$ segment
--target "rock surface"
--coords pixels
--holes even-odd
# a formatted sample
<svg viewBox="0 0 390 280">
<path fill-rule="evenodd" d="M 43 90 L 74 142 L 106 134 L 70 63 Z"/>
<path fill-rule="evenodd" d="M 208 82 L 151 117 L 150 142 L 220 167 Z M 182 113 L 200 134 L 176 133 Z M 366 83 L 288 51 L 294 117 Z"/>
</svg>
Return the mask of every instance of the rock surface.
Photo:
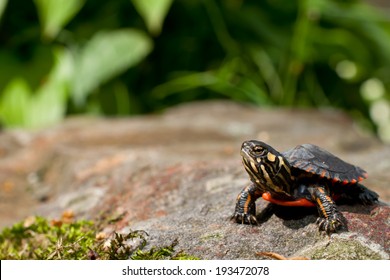
<svg viewBox="0 0 390 280">
<path fill-rule="evenodd" d="M 162 246 L 178 240 L 176 248 L 203 259 L 255 259 L 258 251 L 270 251 L 287 256 L 303 256 L 316 259 L 389 259 L 390 248 L 390 191 L 388 184 L 390 180 L 390 147 L 382 144 L 374 138 L 361 133 L 350 119 L 340 112 L 332 110 L 310 110 L 262 109 L 226 102 L 209 102 L 188 104 L 174 108 L 161 115 L 156 115 L 122 119 L 70 118 L 62 124 L 39 132 L 13 131 L 2 132 L 0 136 L 0 228 L 34 214 L 57 218 L 64 210 L 72 209 L 79 218 L 97 219 L 103 215 L 122 215 L 122 219 L 111 226 L 117 230 L 142 229 L 149 233 L 149 246 Z M 317 230 L 315 209 L 304 209 L 272 207 L 260 199 L 257 204 L 261 225 L 257 227 L 232 223 L 229 218 L 234 209 L 236 195 L 249 182 L 239 158 L 239 145 L 246 139 L 259 139 L 267 142 L 279 150 L 285 150 L 302 143 L 312 143 L 324 147 L 347 161 L 363 167 L 370 175 L 364 184 L 379 194 L 382 204 L 371 207 L 341 205 L 340 209 L 348 222 L 348 229 L 329 237 Z"/>
</svg>

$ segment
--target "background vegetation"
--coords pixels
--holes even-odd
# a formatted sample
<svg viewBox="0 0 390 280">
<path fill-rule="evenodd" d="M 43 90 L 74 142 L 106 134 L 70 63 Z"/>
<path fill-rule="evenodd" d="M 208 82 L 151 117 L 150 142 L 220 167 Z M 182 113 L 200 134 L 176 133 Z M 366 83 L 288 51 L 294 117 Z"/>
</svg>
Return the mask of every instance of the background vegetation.
<svg viewBox="0 0 390 280">
<path fill-rule="evenodd" d="M 332 106 L 341 108 L 353 115 L 360 123 L 374 131 L 385 141 L 390 141 L 390 15 L 385 9 L 380 10 L 358 0 L 263 0 L 115 0 L 111 1 L 93 0 L 36 0 L 32 1 L 12 0 L 0 0 L 0 118 L 3 126 L 36 128 L 56 123 L 68 115 L 79 113 L 114 115 L 128 115 L 159 111 L 172 105 L 193 100 L 221 98 L 253 103 L 262 106 L 296 106 L 307 107 Z"/>
</svg>

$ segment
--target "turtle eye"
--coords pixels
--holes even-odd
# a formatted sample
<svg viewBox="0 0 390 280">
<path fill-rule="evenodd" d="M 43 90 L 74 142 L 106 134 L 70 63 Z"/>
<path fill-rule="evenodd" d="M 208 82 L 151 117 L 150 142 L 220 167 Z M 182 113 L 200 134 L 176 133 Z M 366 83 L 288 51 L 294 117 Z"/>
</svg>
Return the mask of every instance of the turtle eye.
<svg viewBox="0 0 390 280">
<path fill-rule="evenodd" d="M 253 149 L 254 152 L 258 155 L 264 155 L 266 153 L 266 149 L 260 146 L 255 146 Z"/>
</svg>

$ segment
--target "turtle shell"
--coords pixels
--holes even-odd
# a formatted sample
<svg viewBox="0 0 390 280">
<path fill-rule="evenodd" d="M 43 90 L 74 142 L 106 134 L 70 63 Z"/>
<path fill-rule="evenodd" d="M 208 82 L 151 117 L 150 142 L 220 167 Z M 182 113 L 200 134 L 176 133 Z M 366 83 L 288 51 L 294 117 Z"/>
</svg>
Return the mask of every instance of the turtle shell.
<svg viewBox="0 0 390 280">
<path fill-rule="evenodd" d="M 292 167 L 308 173 L 320 176 L 320 177 L 344 184 L 355 183 L 364 179 L 367 178 L 367 172 L 357 166 L 355 166 L 344 161 L 327 151 L 315 145 L 309 144 L 303 144 L 283 153 L 282 153 Z"/>
</svg>

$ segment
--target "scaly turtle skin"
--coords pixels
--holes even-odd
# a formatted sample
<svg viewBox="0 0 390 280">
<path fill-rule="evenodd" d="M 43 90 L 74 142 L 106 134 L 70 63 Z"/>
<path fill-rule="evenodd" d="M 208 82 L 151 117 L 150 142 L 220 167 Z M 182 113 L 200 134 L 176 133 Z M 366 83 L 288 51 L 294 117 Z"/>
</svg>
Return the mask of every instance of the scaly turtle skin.
<svg viewBox="0 0 390 280">
<path fill-rule="evenodd" d="M 255 201 L 260 197 L 275 204 L 286 206 L 303 206 L 307 207 L 316 206 L 320 216 L 318 220 L 319 229 L 331 233 L 343 226 L 343 218 L 336 206 L 334 200 L 340 198 L 346 199 L 353 202 L 369 205 L 378 202 L 378 195 L 358 182 L 366 178 L 367 174 L 363 169 L 345 162 L 332 154 L 317 146 L 310 144 L 302 144 L 281 154 L 266 143 L 254 140 L 243 142 L 241 149 L 242 162 L 251 180 L 251 184 L 243 189 L 237 198 L 235 212 L 232 218 L 238 223 L 257 224 Z"/>
</svg>

